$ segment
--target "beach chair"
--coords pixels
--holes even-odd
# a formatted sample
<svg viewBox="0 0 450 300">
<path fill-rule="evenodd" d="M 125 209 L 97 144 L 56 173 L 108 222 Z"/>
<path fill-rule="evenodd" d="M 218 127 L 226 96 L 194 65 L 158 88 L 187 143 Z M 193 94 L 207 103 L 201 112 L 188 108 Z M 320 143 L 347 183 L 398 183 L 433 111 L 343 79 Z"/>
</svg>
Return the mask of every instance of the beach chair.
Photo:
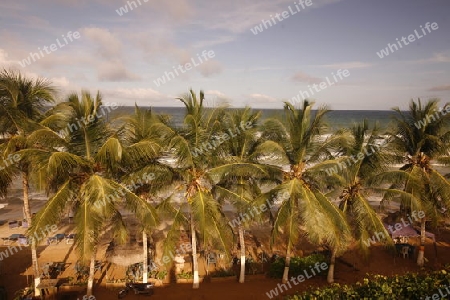
<svg viewBox="0 0 450 300">
<path fill-rule="evenodd" d="M 53 264 L 51 268 L 52 269 L 52 273 L 57 273 L 55 274 L 59 276 L 65 269 L 65 263 L 63 262 L 57 262 L 53 263 Z"/>
<path fill-rule="evenodd" d="M 42 269 L 42 274 L 43 278 L 45 278 L 49 279 L 50 277 L 50 263 L 47 263 L 43 265 L 41 269 Z"/>
<path fill-rule="evenodd" d="M 12 221 L 8 222 L 8 224 L 10 229 L 17 228 L 19 227 L 19 222 L 17 221 Z"/>
<path fill-rule="evenodd" d="M 9 237 L 3 237 L 2 239 L 3 241 L 3 245 L 10 245 L 12 242 Z"/>
<path fill-rule="evenodd" d="M 66 240 L 66 244 L 73 244 L 74 242 L 74 240 L 76 236 L 75 234 L 70 234 L 65 237 Z"/>
<path fill-rule="evenodd" d="M 54 235 L 54 236 L 47 239 L 47 244 L 49 245 L 54 243 L 57 244 L 66 238 L 66 235 L 64 234 L 58 234 Z"/>
<path fill-rule="evenodd" d="M 99 271 L 101 272 L 102 268 L 102 261 L 100 261 L 96 260 L 95 263 L 94 268 L 94 272 Z"/>
<path fill-rule="evenodd" d="M 409 259 L 409 246 L 403 246 L 401 249 L 401 253 L 403 257 L 404 258 L 408 257 Z"/>
<path fill-rule="evenodd" d="M 27 237 L 23 236 L 24 237 L 19 237 L 18 240 L 18 244 L 20 245 L 29 246 L 29 241 Z"/>
<path fill-rule="evenodd" d="M 217 258 L 215 253 L 212 252 L 207 254 L 207 265 L 209 266 L 210 264 L 214 264 L 216 267 L 217 262 Z"/>
</svg>

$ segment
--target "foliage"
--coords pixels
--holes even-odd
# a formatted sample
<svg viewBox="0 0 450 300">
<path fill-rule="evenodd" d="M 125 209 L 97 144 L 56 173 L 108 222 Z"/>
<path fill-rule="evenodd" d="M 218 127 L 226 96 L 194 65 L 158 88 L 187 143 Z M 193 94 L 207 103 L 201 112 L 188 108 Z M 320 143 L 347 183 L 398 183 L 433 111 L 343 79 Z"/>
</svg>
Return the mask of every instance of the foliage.
<svg viewBox="0 0 450 300">
<path fill-rule="evenodd" d="M 337 299 L 382 299 L 386 300 L 411 299 L 424 299 L 428 296 L 430 297 L 434 294 L 439 294 L 439 288 L 445 293 L 445 288 L 450 285 L 450 270 L 447 266 L 445 269 L 425 274 L 410 273 L 402 276 L 389 277 L 380 275 L 374 275 L 364 279 L 362 283 L 358 282 L 353 285 L 346 285 L 334 284 L 327 287 L 315 289 L 295 295 L 285 297 L 286 300 L 292 300 Z"/>
<path fill-rule="evenodd" d="M 176 275 L 178 279 L 193 279 L 193 275 L 192 272 L 186 272 L 183 270 L 182 269 L 181 273 L 180 273 Z"/>
<path fill-rule="evenodd" d="M 231 269 L 220 268 L 210 274 L 212 275 L 210 276 L 215 277 L 227 277 L 234 276 L 236 275 L 234 271 Z"/>
<path fill-rule="evenodd" d="M 321 254 L 312 254 L 305 257 L 292 257 L 290 261 L 289 278 L 292 276 L 296 276 L 304 274 L 304 270 L 310 273 L 310 267 L 315 265 L 317 263 L 322 263 L 327 261 L 326 257 Z M 281 257 L 275 260 L 271 265 L 269 271 L 269 276 L 272 278 L 282 278 L 283 273 L 285 265 L 285 259 Z"/>
</svg>

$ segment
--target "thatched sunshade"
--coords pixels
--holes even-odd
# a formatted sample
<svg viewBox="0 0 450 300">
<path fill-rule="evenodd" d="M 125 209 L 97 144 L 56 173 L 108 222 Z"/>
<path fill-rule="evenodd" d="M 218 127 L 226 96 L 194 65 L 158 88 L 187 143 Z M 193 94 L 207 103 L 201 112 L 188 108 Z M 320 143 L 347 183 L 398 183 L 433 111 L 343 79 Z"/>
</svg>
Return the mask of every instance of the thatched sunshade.
<svg viewBox="0 0 450 300">
<path fill-rule="evenodd" d="M 144 260 L 143 249 L 141 248 L 116 248 L 114 249 L 106 252 L 106 260 L 111 263 L 121 266 L 128 266 L 133 264 L 142 262 Z"/>
</svg>

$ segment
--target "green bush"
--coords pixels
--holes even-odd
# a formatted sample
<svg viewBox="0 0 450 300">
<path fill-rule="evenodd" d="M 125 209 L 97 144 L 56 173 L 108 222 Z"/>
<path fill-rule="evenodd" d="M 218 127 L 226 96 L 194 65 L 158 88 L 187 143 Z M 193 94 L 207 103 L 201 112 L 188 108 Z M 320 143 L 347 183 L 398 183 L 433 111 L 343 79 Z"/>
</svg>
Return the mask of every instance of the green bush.
<svg viewBox="0 0 450 300">
<path fill-rule="evenodd" d="M 295 295 L 285 297 L 285 300 L 312 300 L 369 299 L 397 300 L 408 299 L 426 299 L 427 296 L 431 298 L 433 294 L 438 294 L 440 288 L 446 294 L 445 288 L 450 286 L 450 280 L 449 267 L 442 270 L 425 274 L 418 274 L 412 273 L 400 276 L 389 277 L 380 275 L 374 275 L 364 279 L 362 283 L 358 282 L 353 285 L 345 285 L 333 284 L 329 286 L 315 289 Z"/>
<path fill-rule="evenodd" d="M 305 257 L 292 257 L 290 261 L 289 277 L 293 276 L 295 277 L 299 275 L 303 275 L 305 269 L 311 275 L 310 267 L 318 263 L 328 262 L 325 256 L 321 254 L 313 254 Z M 282 278 L 283 273 L 285 264 L 285 258 L 279 258 L 270 265 L 269 274 L 270 278 Z M 322 270 L 321 274 L 325 273 Z M 317 270 L 315 270 L 315 271 L 317 275 Z"/>
<path fill-rule="evenodd" d="M 234 276 L 236 275 L 234 271 L 233 270 L 229 270 L 222 268 L 221 268 L 211 273 L 212 278 L 213 277 L 227 277 Z"/>
<path fill-rule="evenodd" d="M 193 276 L 192 272 L 186 272 L 183 270 L 182 269 L 181 273 L 180 273 L 176 275 L 178 279 L 192 279 L 193 277 Z"/>
</svg>

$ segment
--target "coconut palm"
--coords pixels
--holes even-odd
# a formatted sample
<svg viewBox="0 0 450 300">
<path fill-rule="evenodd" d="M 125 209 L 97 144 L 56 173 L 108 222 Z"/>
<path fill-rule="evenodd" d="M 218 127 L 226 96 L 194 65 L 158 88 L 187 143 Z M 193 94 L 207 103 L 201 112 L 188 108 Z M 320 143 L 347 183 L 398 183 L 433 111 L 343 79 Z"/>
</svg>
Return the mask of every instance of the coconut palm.
<svg viewBox="0 0 450 300">
<path fill-rule="evenodd" d="M 43 149 L 35 149 L 24 152 L 24 156 L 28 157 L 33 160 L 35 172 L 48 179 L 49 189 L 56 190 L 54 194 L 37 214 L 29 233 L 34 234 L 39 228 L 58 223 L 63 212 L 68 208 L 72 208 L 75 212 L 75 230 L 77 234 L 75 244 L 82 261 L 90 261 L 87 295 L 92 295 L 97 246 L 104 230 L 111 229 L 119 242 L 125 242 L 127 233 L 120 210 L 123 206 L 135 213 L 136 217 L 143 225 L 146 230 L 150 230 L 157 222 L 155 211 L 147 202 L 118 182 L 115 173 L 121 167 L 123 156 L 123 147 L 117 137 L 110 132 L 103 118 L 99 117 L 99 113 L 102 108 L 102 100 L 99 93 L 94 98 L 87 92 L 82 92 L 81 97 L 76 94 L 70 95 L 67 101 L 58 105 L 57 109 L 69 117 L 68 130 L 61 136 L 48 129 L 48 136 L 52 136 L 52 140 L 64 139 L 64 143 L 50 151 Z"/>
<path fill-rule="evenodd" d="M 219 158 L 212 152 L 219 147 L 222 129 L 220 118 L 223 110 L 219 108 L 204 108 L 204 92 L 200 92 L 198 97 L 191 89 L 188 94 L 178 99 L 185 105 L 186 109 L 183 127 L 179 128 L 162 123 L 154 125 L 154 129 L 162 135 L 167 141 L 168 147 L 177 161 L 175 168 L 179 180 L 177 190 L 158 206 L 160 210 L 171 214 L 173 223 L 168 232 L 164 247 L 165 256 L 174 249 L 180 235 L 180 226 L 190 226 L 192 250 L 193 272 L 193 288 L 199 288 L 199 282 L 197 248 L 197 235 L 200 243 L 203 247 L 212 246 L 227 253 L 232 241 L 231 230 L 227 225 L 219 203 L 215 200 L 211 191 L 214 184 L 214 180 L 209 172 L 212 167 L 218 164 Z M 176 203 L 181 191 L 184 195 L 184 201 Z"/>
<path fill-rule="evenodd" d="M 161 163 L 159 159 L 163 156 L 165 148 L 161 146 L 162 142 L 158 133 L 153 130 L 153 125 L 164 121 L 164 118 L 153 113 L 152 110 L 145 110 L 136 106 L 134 115 L 121 118 L 124 123 L 122 127 L 119 131 L 119 135 L 123 144 L 125 147 L 123 163 L 123 172 L 122 181 L 126 184 L 130 186 L 130 189 L 142 198 L 149 200 L 154 198 L 156 194 L 166 191 L 172 182 L 173 173 L 170 167 Z M 144 256 L 143 263 L 143 283 L 148 283 L 148 265 L 147 232 L 143 229 L 143 252 Z M 149 182 L 135 181 L 134 179 L 149 177 Z"/>
<path fill-rule="evenodd" d="M 34 80 L 25 77 L 18 73 L 13 71 L 3 70 L 0 74 L 0 135 L 2 138 L 2 157 L 7 158 L 16 155 L 18 151 L 27 147 L 26 137 L 32 132 L 42 127 L 38 122 L 43 121 L 45 106 L 54 102 L 55 90 L 49 81 L 39 78 Z M 7 187 L 11 184 L 13 176 L 17 175 L 17 172 L 10 172 L 16 169 L 22 178 L 24 215 L 28 224 L 31 225 L 32 221 L 29 200 L 29 177 L 31 166 L 26 160 L 22 160 L 17 164 L 0 172 L 0 189 L 4 195 L 6 191 Z M 40 281 L 40 273 L 38 265 L 36 247 L 36 241 L 32 239 L 31 244 L 32 264 L 35 278 L 34 283 L 36 288 Z M 40 291 L 35 288 L 35 294 L 40 296 Z"/>
<path fill-rule="evenodd" d="M 334 262 L 336 255 L 345 250 L 348 244 L 350 232 L 343 213 L 320 191 L 320 176 L 323 170 L 319 163 L 323 160 L 333 157 L 331 151 L 340 142 L 346 141 L 340 134 L 325 139 L 320 135 L 324 133 L 325 128 L 323 119 L 328 111 L 326 108 L 320 108 L 316 111 L 312 112 L 312 103 L 304 101 L 301 107 L 297 108 L 286 101 L 284 108 L 286 123 L 273 119 L 266 121 L 263 127 L 263 139 L 267 139 L 255 152 L 265 156 L 268 161 L 276 161 L 283 166 L 283 178 L 282 183 L 265 195 L 264 202 L 269 197 L 273 199 L 275 194 L 288 193 L 289 197 L 284 198 L 274 217 L 274 222 L 271 240 L 272 245 L 282 233 L 286 241 L 286 255 L 285 266 L 282 281 L 287 283 L 292 250 L 302 235 L 314 244 L 327 244 L 331 249 L 332 254 L 329 270 L 329 281 L 331 281 L 334 270 Z"/>
<path fill-rule="evenodd" d="M 379 133 L 380 132 L 376 124 L 371 131 L 369 128 L 368 121 L 364 120 L 361 124 L 354 124 L 350 131 L 351 136 L 350 143 L 343 147 L 342 152 L 343 156 L 339 157 L 338 159 L 329 161 L 331 163 L 335 162 L 334 168 L 328 168 L 327 170 L 336 182 L 340 189 L 334 189 L 338 193 L 339 201 L 339 206 L 346 216 L 352 230 L 354 239 L 358 242 L 359 247 L 366 255 L 370 246 L 370 237 L 375 233 L 384 235 L 385 238 L 384 243 L 392 244 L 392 241 L 380 218 L 372 207 L 371 207 L 367 198 L 373 191 L 367 184 L 368 179 L 381 172 L 386 171 L 390 160 L 390 156 L 386 151 L 386 147 L 387 143 Z M 327 162 L 325 162 L 322 165 L 326 166 Z"/>
<path fill-rule="evenodd" d="M 267 180 L 274 179 L 278 174 L 281 179 L 281 170 L 277 167 L 269 166 L 261 164 L 253 154 L 258 145 L 262 142 L 259 138 L 257 125 L 261 112 L 253 113 L 249 107 L 245 108 L 246 109 L 230 111 L 224 116 L 223 123 L 224 128 L 245 128 L 243 132 L 221 144 L 220 151 L 216 154 L 223 158 L 223 165 L 210 169 L 210 173 L 215 177 L 219 179 L 214 187 L 218 199 L 229 201 L 235 206 L 238 215 L 228 223 L 233 227 L 237 226 L 239 238 L 240 250 L 240 270 L 239 283 L 245 282 L 245 269 L 246 253 L 244 237 L 244 228 L 249 225 L 252 220 L 254 221 L 260 219 L 268 208 L 266 207 L 264 211 L 260 210 L 261 206 L 256 207 L 255 199 L 261 194 L 260 185 Z"/>
<path fill-rule="evenodd" d="M 425 105 L 419 100 L 410 102 L 409 111 L 404 112 L 398 108 L 394 108 L 395 116 L 395 128 L 389 133 L 391 141 L 391 148 L 395 156 L 396 162 L 405 164 L 399 170 L 386 172 L 378 176 L 377 183 L 385 182 L 392 183 L 391 189 L 387 189 L 386 199 L 390 199 L 395 195 L 401 194 L 402 206 L 412 211 L 425 211 L 425 216 L 420 218 L 421 230 L 421 244 L 417 260 L 419 266 L 424 265 L 424 252 L 426 221 L 430 219 L 435 225 L 449 207 L 450 203 L 450 182 L 435 170 L 432 161 L 444 158 L 448 160 L 449 153 L 448 146 L 450 139 L 449 122 L 450 116 L 447 112 L 449 103 L 439 110 L 438 100 L 429 100 Z"/>
</svg>

